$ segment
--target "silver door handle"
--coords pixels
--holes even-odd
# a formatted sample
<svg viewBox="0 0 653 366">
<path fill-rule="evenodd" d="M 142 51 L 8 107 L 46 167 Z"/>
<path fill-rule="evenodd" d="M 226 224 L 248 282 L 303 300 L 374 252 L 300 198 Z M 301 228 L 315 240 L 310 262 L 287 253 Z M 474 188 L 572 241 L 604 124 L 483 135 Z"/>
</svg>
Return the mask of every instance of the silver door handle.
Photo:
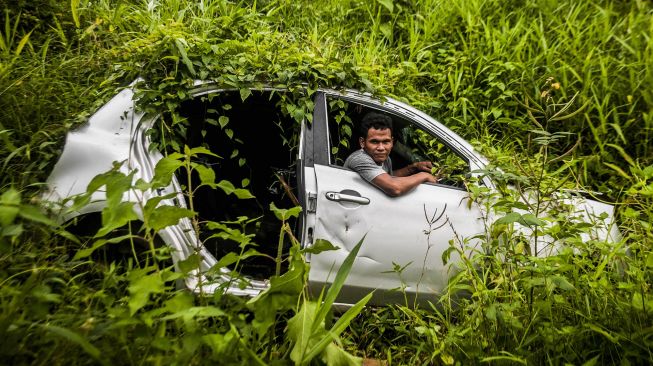
<svg viewBox="0 0 653 366">
<path fill-rule="evenodd" d="M 366 205 L 370 203 L 370 199 L 359 195 L 354 195 L 337 192 L 326 192 L 325 195 L 328 200 L 340 202 L 352 202 L 357 203 L 362 205 Z"/>
</svg>

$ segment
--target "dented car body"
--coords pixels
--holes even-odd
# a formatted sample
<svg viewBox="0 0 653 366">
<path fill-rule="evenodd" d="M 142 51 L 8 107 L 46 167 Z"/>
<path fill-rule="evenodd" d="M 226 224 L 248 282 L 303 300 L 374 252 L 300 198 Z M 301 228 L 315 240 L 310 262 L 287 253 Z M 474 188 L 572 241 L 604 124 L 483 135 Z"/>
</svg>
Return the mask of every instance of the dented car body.
<svg viewBox="0 0 653 366">
<path fill-rule="evenodd" d="M 259 89 L 243 100 L 237 91 L 222 89 L 210 83 L 197 83 L 191 100 L 180 111 L 198 131 L 189 131 L 187 145 L 223 149 L 221 161 L 206 163 L 216 167 L 216 173 L 233 177 L 235 181 L 247 181 L 257 199 L 246 214 L 251 217 L 263 217 L 270 202 L 280 207 L 293 205 L 275 180 L 284 171 L 290 178 L 282 181 L 291 185 L 302 212 L 292 228 L 303 247 L 309 247 L 322 238 L 341 248 L 306 256 L 310 263 L 309 286 L 316 292 L 332 281 L 340 264 L 361 238 L 365 239 L 340 295 L 339 302 L 353 303 L 375 289 L 371 303 L 382 304 L 403 301 L 404 294 L 395 290 L 401 288 L 410 296 L 440 294 L 456 269 L 441 261 L 453 238 L 470 238 L 484 232 L 489 215 L 470 201 L 469 192 L 455 179 L 436 184 L 422 184 L 402 197 L 390 197 L 363 180 L 358 174 L 343 167 L 342 162 L 355 146 L 355 121 L 366 112 L 372 110 L 390 115 L 395 122 L 396 150 L 393 160 L 395 166 L 429 156 L 427 150 L 436 147 L 450 155 L 444 165 L 456 166 L 455 176 L 468 177 L 485 168 L 488 163 L 465 140 L 425 113 L 393 99 L 382 100 L 354 91 L 317 90 L 312 97 L 312 122 L 304 118 L 300 124 L 279 111 L 275 99 L 282 91 L 274 89 Z M 134 179 L 152 180 L 156 163 L 164 157 L 153 145 L 148 131 L 161 116 L 141 113 L 134 108 L 134 90 L 125 88 L 90 118 L 87 124 L 69 133 L 62 155 L 49 178 L 46 200 L 57 203 L 84 192 L 94 177 L 111 169 L 115 162 L 124 162 L 121 171 L 134 173 Z M 238 295 L 253 296 L 267 288 L 270 274 L 253 265 L 251 280 L 244 287 L 232 279 L 228 268 L 208 274 L 224 253 L 224 243 L 196 234 L 189 219 L 185 218 L 159 231 L 160 240 L 171 249 L 175 264 L 195 253 L 201 257 L 200 267 L 185 279 L 185 286 L 194 291 L 208 293 L 227 287 L 225 291 Z M 241 216 L 241 201 L 233 202 L 207 191 L 199 197 L 196 205 L 199 215 L 217 220 L 230 220 Z M 188 182 L 177 176 L 166 189 L 128 193 L 122 200 L 142 203 L 156 196 L 168 196 L 159 204 L 189 207 L 182 189 Z M 574 205 L 585 215 L 604 215 L 606 225 L 596 231 L 604 239 L 617 240 L 616 225 L 612 225 L 613 209 L 610 205 L 583 199 Z M 89 204 L 74 212 L 68 211 L 61 216 L 61 221 L 99 214 L 106 205 L 106 195 L 95 191 Z M 265 225 L 255 227 L 259 247 L 276 246 L 276 238 L 267 244 L 261 233 L 266 232 Z M 228 125 L 212 123 L 215 115 L 228 114 Z M 495 186 L 489 177 L 479 177 L 481 183 L 491 189 Z M 288 126 L 294 126 L 293 139 L 277 132 L 290 130 Z M 228 140 L 220 140 L 229 126 L 233 126 Z M 259 178 L 264 182 L 256 186 L 253 182 Z M 422 146 L 409 146 L 415 140 Z M 278 234 L 278 225 L 270 232 Z M 233 157 L 230 163 L 224 153 Z M 233 136 L 242 136 L 243 142 Z"/>
</svg>

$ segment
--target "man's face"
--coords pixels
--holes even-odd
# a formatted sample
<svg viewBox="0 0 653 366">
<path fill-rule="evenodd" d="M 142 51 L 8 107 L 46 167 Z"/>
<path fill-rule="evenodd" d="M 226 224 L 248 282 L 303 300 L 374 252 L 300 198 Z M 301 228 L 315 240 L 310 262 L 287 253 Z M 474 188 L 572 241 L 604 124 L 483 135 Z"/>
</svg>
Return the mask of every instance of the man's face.
<svg viewBox="0 0 653 366">
<path fill-rule="evenodd" d="M 388 157 L 393 147 L 393 143 L 391 129 L 380 129 L 370 128 L 368 131 L 367 138 L 359 138 L 359 142 L 362 149 L 369 155 L 370 155 L 377 164 L 382 164 Z"/>
</svg>

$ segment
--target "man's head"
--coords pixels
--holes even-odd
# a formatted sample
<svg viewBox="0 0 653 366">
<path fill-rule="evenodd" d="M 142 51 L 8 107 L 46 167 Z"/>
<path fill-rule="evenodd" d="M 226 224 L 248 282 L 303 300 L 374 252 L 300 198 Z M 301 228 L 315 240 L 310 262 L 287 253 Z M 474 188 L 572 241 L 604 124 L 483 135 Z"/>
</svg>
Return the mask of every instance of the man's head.
<svg viewBox="0 0 653 366">
<path fill-rule="evenodd" d="M 369 155 L 370 155 L 377 164 L 383 163 L 388 157 L 393 147 L 392 124 L 392 119 L 387 115 L 375 112 L 368 112 L 363 118 L 360 127 L 360 134 L 359 143 L 361 148 Z"/>
</svg>

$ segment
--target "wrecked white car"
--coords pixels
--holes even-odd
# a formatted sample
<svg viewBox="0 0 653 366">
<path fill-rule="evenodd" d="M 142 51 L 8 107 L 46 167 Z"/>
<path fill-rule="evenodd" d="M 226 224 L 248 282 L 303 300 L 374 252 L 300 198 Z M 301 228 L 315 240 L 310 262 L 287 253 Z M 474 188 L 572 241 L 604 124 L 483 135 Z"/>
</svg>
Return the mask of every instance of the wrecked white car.
<svg viewBox="0 0 653 366">
<path fill-rule="evenodd" d="M 232 251 L 240 251 L 238 244 L 223 237 L 201 232 L 197 236 L 188 218 L 181 219 L 178 224 L 165 227 L 158 232 L 160 241 L 171 248 L 173 260 L 177 263 L 195 253 L 201 256 L 200 270 L 184 280 L 188 289 L 210 293 L 228 282 L 229 293 L 253 296 L 265 289 L 274 270 L 280 224 L 269 208 L 271 203 L 282 208 L 301 206 L 299 217 L 289 224 L 303 247 L 310 247 L 321 238 L 341 248 L 307 256 L 310 263 L 309 286 L 317 292 L 334 277 L 339 265 L 360 239 L 366 237 L 339 297 L 340 302 L 353 303 L 372 290 L 376 290 L 371 303 L 380 304 L 399 301 L 405 297 L 394 289 L 403 288 L 408 295 L 441 293 L 453 272 L 441 259 L 454 236 L 470 238 L 485 231 L 482 209 L 471 202 L 463 181 L 486 167 L 487 161 L 473 150 L 470 144 L 437 121 L 416 109 L 392 99 L 381 100 L 353 91 L 318 90 L 313 95 L 312 122 L 306 118 L 300 123 L 287 112 L 278 110 L 283 91 L 272 89 L 253 90 L 244 100 L 239 90 L 225 90 L 209 83 L 198 83 L 190 99 L 181 106 L 178 114 L 188 122 L 184 144 L 191 147 L 203 146 L 219 156 L 206 155 L 202 163 L 215 171 L 215 175 L 249 190 L 255 198 L 242 199 L 208 187 L 198 188 L 193 197 L 193 207 L 200 219 L 237 225 L 252 233 L 257 250 L 268 255 L 249 258 L 240 264 L 239 271 L 250 279 L 246 286 L 232 280 L 227 267 L 217 274 L 208 274 L 222 256 Z M 140 113 L 134 107 L 134 91 L 127 87 L 93 115 L 86 125 L 68 134 L 63 153 L 48 180 L 47 200 L 57 202 L 85 192 L 92 178 L 112 168 L 114 162 L 124 162 L 122 170 L 134 172 L 134 179 L 151 180 L 156 165 L 163 157 L 148 132 L 160 116 Z M 393 119 L 396 142 L 392 155 L 393 165 L 398 168 L 413 161 L 432 159 L 446 177 L 435 184 L 425 183 L 401 197 L 391 198 L 342 165 L 348 154 L 358 147 L 355 127 L 363 115 L 372 110 L 390 115 Z M 161 204 L 190 207 L 182 190 L 198 177 L 179 173 L 168 187 L 141 195 L 125 195 L 122 200 L 145 201 L 157 196 L 169 195 Z M 98 229 L 106 197 L 99 191 L 85 207 L 61 217 L 63 221 L 75 219 L 75 225 L 90 232 Z M 608 224 L 612 221 L 613 207 L 584 199 L 577 209 L 598 215 L 606 212 Z M 480 177 L 480 183 L 490 188 L 495 187 L 489 177 Z M 604 228 L 601 236 L 618 235 L 611 232 Z"/>
</svg>

